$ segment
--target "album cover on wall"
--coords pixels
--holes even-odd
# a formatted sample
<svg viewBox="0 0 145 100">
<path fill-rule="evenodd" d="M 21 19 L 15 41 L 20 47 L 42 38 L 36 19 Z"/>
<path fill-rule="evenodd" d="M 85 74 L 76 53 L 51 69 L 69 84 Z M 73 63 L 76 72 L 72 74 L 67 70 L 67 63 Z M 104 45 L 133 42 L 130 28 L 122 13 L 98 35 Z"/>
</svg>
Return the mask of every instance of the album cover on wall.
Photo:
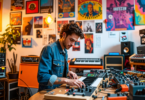
<svg viewBox="0 0 145 100">
<path fill-rule="evenodd" d="M 40 13 L 48 13 L 49 10 L 52 14 L 53 10 L 53 0 L 40 0 Z"/>
<path fill-rule="evenodd" d="M 94 45 L 93 38 L 93 34 L 91 33 L 87 34 L 84 34 L 85 38 L 85 53 L 93 53 L 94 51 L 93 43 Z"/>
<path fill-rule="evenodd" d="M 49 44 L 54 43 L 56 40 L 56 34 L 49 34 L 48 38 L 49 36 L 48 40 L 49 38 L 48 43 Z"/>
<path fill-rule="evenodd" d="M 96 29 L 96 33 L 102 33 L 102 27 L 103 29 L 102 24 L 103 23 L 96 23 L 96 27 L 95 25 Z"/>
<path fill-rule="evenodd" d="M 16 39 L 13 39 L 13 43 L 16 44 L 21 44 L 21 27 L 15 27 L 15 29 L 13 31 L 14 34 L 20 33 L 20 36 L 16 36 Z"/>
<path fill-rule="evenodd" d="M 37 29 L 36 32 L 36 38 L 42 38 L 42 29 Z"/>
<path fill-rule="evenodd" d="M 83 32 L 94 32 L 94 24 L 95 26 L 94 22 L 95 21 L 83 21 Z"/>
<path fill-rule="evenodd" d="M 39 13 L 39 0 L 35 0 L 31 1 L 26 1 L 26 14 L 28 14 Z"/>
<path fill-rule="evenodd" d="M 22 38 L 22 47 L 24 47 L 31 48 L 32 46 L 32 38 Z"/>
<path fill-rule="evenodd" d="M 72 47 L 72 51 L 80 51 L 80 41 L 79 41 L 75 42 L 75 43 Z"/>
<path fill-rule="evenodd" d="M 43 18 L 43 28 L 49 28 L 49 23 L 48 25 L 45 21 L 46 18 Z"/>
<path fill-rule="evenodd" d="M 10 12 L 10 24 L 13 25 L 22 25 L 22 12 Z"/>
<path fill-rule="evenodd" d="M 11 11 L 23 10 L 24 8 L 24 0 L 11 0 Z"/>
<path fill-rule="evenodd" d="M 87 20 L 98 19 L 102 19 L 102 0 L 78 0 L 78 20 Z"/>
<path fill-rule="evenodd" d="M 42 28 L 42 24 L 43 22 L 42 21 L 43 17 L 41 16 L 37 16 L 39 17 L 34 17 L 34 28 Z"/>
<path fill-rule="evenodd" d="M 108 31 L 112 31 L 127 30 L 134 30 L 134 17 L 133 19 L 134 15 L 134 4 L 133 0 L 107 0 L 107 21 L 106 30 Z"/>
<path fill-rule="evenodd" d="M 144 0 L 135 0 L 135 24 L 140 25 L 145 25 L 145 4 L 144 6 L 145 2 Z"/>
<path fill-rule="evenodd" d="M 62 28 L 64 24 L 68 24 L 68 20 L 65 20 L 61 21 L 57 21 L 57 25 L 58 33 L 60 33 L 61 29 Z"/>
<path fill-rule="evenodd" d="M 82 21 L 76 21 L 75 23 L 82 29 Z"/>
<path fill-rule="evenodd" d="M 75 17 L 75 0 L 58 0 L 58 18 L 71 18 Z"/>
<path fill-rule="evenodd" d="M 33 17 L 23 17 L 23 28 L 22 35 L 33 35 Z"/>
</svg>

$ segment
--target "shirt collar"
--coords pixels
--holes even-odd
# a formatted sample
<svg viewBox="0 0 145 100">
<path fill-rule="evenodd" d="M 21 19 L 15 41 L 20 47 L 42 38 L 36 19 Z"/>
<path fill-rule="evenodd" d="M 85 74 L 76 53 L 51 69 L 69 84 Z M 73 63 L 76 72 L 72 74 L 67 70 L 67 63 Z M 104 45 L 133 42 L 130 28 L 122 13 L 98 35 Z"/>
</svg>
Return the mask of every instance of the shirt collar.
<svg viewBox="0 0 145 100">
<path fill-rule="evenodd" d="M 63 52 L 61 45 L 60 46 L 59 39 L 56 41 L 57 47 L 58 47 L 60 53 L 67 53 L 67 50 L 65 48 Z M 64 52 L 64 51 L 66 51 Z"/>
</svg>

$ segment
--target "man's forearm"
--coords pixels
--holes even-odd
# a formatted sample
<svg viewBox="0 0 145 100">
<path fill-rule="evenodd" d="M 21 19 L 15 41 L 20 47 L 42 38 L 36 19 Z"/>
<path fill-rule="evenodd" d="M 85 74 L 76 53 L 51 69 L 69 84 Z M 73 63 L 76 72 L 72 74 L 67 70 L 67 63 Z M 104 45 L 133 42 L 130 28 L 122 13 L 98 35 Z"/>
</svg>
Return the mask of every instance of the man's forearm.
<svg viewBox="0 0 145 100">
<path fill-rule="evenodd" d="M 62 78 L 58 77 L 54 83 L 55 84 L 65 84 L 67 82 L 67 78 Z"/>
</svg>

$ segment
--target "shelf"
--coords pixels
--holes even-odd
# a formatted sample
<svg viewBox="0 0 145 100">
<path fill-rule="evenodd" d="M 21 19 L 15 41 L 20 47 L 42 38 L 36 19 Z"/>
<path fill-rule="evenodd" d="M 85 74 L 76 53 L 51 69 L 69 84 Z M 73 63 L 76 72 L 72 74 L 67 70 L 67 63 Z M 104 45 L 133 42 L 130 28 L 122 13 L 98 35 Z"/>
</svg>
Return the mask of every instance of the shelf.
<svg viewBox="0 0 145 100">
<path fill-rule="evenodd" d="M 0 96 L 0 98 L 4 97 L 5 96 Z"/>
</svg>

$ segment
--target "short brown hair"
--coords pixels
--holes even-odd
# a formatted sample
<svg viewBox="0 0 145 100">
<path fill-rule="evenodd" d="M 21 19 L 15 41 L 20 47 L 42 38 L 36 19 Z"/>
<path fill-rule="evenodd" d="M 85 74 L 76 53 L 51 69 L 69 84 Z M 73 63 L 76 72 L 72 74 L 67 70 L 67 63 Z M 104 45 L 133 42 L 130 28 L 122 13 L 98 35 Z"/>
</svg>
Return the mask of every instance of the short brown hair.
<svg viewBox="0 0 145 100">
<path fill-rule="evenodd" d="M 84 37 L 84 35 L 81 28 L 79 27 L 78 26 L 76 23 L 69 23 L 71 24 L 67 24 L 63 25 L 63 26 L 60 32 L 60 38 L 62 38 L 62 35 L 64 31 L 66 34 L 66 36 L 70 35 L 74 33 L 80 37 L 80 39 L 83 39 Z"/>
</svg>

